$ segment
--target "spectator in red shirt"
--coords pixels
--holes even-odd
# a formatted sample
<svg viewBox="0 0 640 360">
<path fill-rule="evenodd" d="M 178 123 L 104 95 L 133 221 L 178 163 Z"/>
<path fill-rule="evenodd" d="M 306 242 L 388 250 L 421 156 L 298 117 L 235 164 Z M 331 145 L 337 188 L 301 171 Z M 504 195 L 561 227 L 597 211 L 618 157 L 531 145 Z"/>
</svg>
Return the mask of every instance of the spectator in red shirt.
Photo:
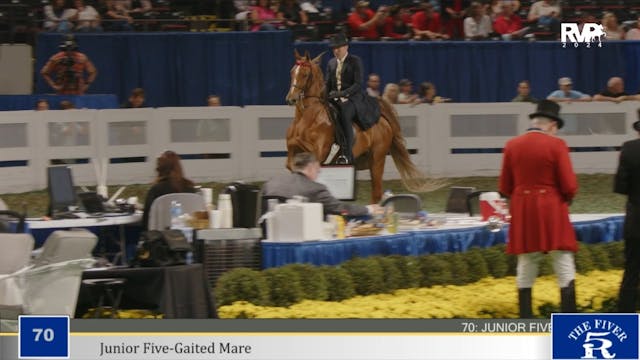
<svg viewBox="0 0 640 360">
<path fill-rule="evenodd" d="M 356 4 L 355 9 L 349 16 L 347 20 L 352 37 L 360 37 L 369 40 L 375 40 L 379 39 L 380 35 L 378 27 L 383 25 L 387 15 L 387 7 L 381 5 L 376 12 L 369 8 L 369 2 L 365 1 L 358 1 Z"/>
<path fill-rule="evenodd" d="M 393 6 L 390 11 L 390 16 L 386 17 L 384 28 L 384 36 L 397 40 L 406 40 L 412 38 L 412 30 L 410 26 L 405 21 L 407 10 L 397 6 Z"/>
<path fill-rule="evenodd" d="M 441 12 L 443 25 L 445 28 L 448 36 L 455 39 L 464 37 L 463 26 L 463 20 L 466 15 L 466 9 L 470 6 L 471 0 L 441 0 Z"/>
<path fill-rule="evenodd" d="M 433 10 L 433 7 L 430 3 L 424 2 L 420 6 L 422 10 L 415 13 L 412 17 L 412 23 L 414 34 L 414 38 L 417 40 L 449 39 L 448 35 L 441 33 L 440 15 Z"/>
<path fill-rule="evenodd" d="M 522 28 L 522 22 L 519 16 L 513 13 L 513 7 L 507 3 L 502 3 L 502 12 L 498 15 L 494 21 L 493 27 L 495 32 L 501 35 L 510 35 L 511 38 L 519 36 Z"/>
</svg>

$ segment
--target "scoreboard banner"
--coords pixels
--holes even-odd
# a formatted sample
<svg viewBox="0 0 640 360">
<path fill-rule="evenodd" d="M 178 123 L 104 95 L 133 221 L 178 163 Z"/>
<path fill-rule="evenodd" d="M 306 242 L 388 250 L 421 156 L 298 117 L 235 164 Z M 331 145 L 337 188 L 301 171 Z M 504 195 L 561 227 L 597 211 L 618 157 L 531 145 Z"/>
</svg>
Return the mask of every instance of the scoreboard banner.
<svg viewBox="0 0 640 360">
<path fill-rule="evenodd" d="M 0 358 L 9 360 L 18 359 L 183 359 L 188 360 L 211 359 L 299 360 L 358 359 L 376 360 L 403 359 L 494 359 L 549 359 L 551 354 L 550 321 L 545 319 L 528 320 L 512 319 L 482 319 L 430 320 L 424 319 L 384 320 L 380 319 L 352 320 L 252 319 L 240 320 L 100 319 L 69 319 L 63 316 L 21 316 L 18 334 L 3 332 L 0 338 Z"/>
</svg>

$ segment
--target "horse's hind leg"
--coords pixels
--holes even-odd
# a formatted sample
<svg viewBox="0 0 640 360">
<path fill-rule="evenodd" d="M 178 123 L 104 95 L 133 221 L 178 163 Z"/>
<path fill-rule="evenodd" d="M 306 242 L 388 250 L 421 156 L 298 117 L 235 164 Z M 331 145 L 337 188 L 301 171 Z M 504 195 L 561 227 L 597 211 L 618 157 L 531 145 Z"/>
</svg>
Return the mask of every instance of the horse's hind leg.
<svg viewBox="0 0 640 360">
<path fill-rule="evenodd" d="M 382 181 L 386 156 L 386 152 L 372 151 L 370 163 L 371 191 L 371 197 L 372 203 L 377 203 L 381 200 L 382 194 Z"/>
</svg>

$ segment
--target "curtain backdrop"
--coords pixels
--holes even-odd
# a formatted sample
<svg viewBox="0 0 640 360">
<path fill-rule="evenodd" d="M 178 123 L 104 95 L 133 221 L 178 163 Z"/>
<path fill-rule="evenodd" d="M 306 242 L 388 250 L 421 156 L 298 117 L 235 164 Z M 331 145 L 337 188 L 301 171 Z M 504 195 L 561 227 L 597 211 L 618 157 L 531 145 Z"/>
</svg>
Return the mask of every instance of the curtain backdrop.
<svg viewBox="0 0 640 360">
<path fill-rule="evenodd" d="M 293 63 L 293 48 L 302 53 L 309 51 L 312 56 L 327 51 L 323 58 L 323 69 L 331 54 L 326 42 L 292 43 L 290 32 L 267 32 L 245 33 L 230 32 L 226 33 L 115 33 L 77 35 L 79 46 L 93 61 L 100 72 L 89 93 L 112 93 L 117 95 L 120 102 L 125 101 L 132 88 L 141 87 L 145 89 L 149 106 L 204 106 L 208 94 L 220 94 L 225 105 L 283 104 L 290 80 L 289 71 Z M 624 77 L 627 93 L 638 93 L 640 83 L 640 41 L 605 42 L 602 47 L 564 47 L 558 42 L 352 42 L 349 51 L 362 58 L 366 74 L 374 72 L 381 76 L 382 85 L 405 78 L 411 79 L 417 91 L 420 82 L 429 81 L 435 84 L 439 95 L 452 98 L 456 102 L 493 102 L 510 101 L 516 94 L 517 82 L 527 79 L 531 82 L 533 96 L 543 98 L 557 88 L 557 78 L 567 76 L 573 79 L 575 89 L 592 95 L 602 90 L 610 76 Z M 51 55 L 56 52 L 62 36 L 58 34 L 41 34 L 38 39 L 36 67 L 37 73 Z M 38 75 L 36 87 L 38 93 L 51 93 L 50 89 Z"/>
</svg>

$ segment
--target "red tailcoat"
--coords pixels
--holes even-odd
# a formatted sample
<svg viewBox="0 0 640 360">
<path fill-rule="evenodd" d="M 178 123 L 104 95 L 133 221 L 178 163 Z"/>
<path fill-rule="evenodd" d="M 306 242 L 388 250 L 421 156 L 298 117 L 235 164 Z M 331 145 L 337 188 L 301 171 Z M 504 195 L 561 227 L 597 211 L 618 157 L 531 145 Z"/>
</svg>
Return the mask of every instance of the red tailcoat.
<svg viewBox="0 0 640 360">
<path fill-rule="evenodd" d="M 575 196 L 578 187 L 577 180 L 572 168 L 567 145 L 562 139 L 533 130 L 508 141 L 504 149 L 502 169 L 499 181 L 499 191 L 510 198 L 511 223 L 509 230 L 509 239 L 506 252 L 513 254 L 559 250 L 577 251 L 578 247 L 574 229 L 569 219 L 568 203 Z"/>
</svg>

